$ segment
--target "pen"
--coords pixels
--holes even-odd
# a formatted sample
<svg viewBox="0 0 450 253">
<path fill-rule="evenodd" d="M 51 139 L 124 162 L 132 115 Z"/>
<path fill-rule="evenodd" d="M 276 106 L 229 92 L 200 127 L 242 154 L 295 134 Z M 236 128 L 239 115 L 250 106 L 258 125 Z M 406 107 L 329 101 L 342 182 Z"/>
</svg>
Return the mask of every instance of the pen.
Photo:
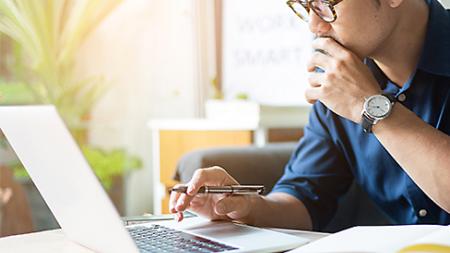
<svg viewBox="0 0 450 253">
<path fill-rule="evenodd" d="M 233 185 L 229 186 L 203 186 L 199 189 L 198 193 L 214 194 L 233 194 L 237 195 L 258 194 L 263 194 L 264 190 L 265 187 L 261 185 Z M 171 192 L 186 193 L 187 191 L 188 186 L 178 186 L 173 188 L 168 192 Z"/>
</svg>

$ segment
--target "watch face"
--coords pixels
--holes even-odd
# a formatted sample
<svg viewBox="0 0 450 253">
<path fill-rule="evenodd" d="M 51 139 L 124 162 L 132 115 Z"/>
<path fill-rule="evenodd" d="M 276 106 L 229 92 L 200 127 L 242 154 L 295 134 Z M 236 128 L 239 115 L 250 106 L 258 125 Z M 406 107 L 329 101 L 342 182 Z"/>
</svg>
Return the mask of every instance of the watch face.
<svg viewBox="0 0 450 253">
<path fill-rule="evenodd" d="M 387 97 L 380 95 L 377 96 L 374 96 L 370 98 L 367 102 L 366 109 L 366 111 L 371 117 L 380 119 L 386 117 L 389 113 L 391 109 L 391 103 Z"/>
</svg>

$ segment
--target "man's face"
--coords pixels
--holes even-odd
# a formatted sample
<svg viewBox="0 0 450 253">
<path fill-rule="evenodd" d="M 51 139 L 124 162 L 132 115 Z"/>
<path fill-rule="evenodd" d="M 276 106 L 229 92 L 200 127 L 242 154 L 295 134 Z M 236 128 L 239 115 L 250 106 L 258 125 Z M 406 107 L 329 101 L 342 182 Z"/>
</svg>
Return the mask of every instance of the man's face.
<svg viewBox="0 0 450 253">
<path fill-rule="evenodd" d="M 362 58 L 372 55 L 389 36 L 393 29 L 395 23 L 390 9 L 383 0 L 380 1 L 381 5 L 375 0 L 344 0 L 335 6 L 337 17 L 336 21 L 332 23 L 328 23 L 319 18 L 312 10 L 310 13 L 309 25 L 311 32 L 318 36 L 330 37 L 334 39 L 345 47 L 353 52 Z"/>
</svg>

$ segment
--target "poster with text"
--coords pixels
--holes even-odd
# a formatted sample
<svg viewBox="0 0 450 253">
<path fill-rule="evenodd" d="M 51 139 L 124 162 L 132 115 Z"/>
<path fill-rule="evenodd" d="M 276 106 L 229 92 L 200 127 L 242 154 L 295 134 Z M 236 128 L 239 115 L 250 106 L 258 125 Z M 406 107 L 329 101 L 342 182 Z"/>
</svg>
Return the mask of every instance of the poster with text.
<svg viewBox="0 0 450 253">
<path fill-rule="evenodd" d="M 306 23 L 296 16 L 283 0 L 261 0 L 257 1 L 241 0 L 225 0 L 223 4 L 223 72 L 222 85 L 226 100 L 246 96 L 251 100 L 267 105 L 286 106 L 307 105 L 304 95 L 304 91 L 308 84 L 307 80 L 306 63 L 311 54 L 311 45 L 312 35 L 309 31 Z"/>
</svg>

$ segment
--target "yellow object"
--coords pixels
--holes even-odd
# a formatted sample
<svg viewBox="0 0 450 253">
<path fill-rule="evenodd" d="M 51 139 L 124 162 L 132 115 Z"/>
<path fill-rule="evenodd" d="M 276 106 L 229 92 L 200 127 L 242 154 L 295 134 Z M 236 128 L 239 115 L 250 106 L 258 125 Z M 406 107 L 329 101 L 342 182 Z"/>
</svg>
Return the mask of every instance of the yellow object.
<svg viewBox="0 0 450 253">
<path fill-rule="evenodd" d="M 409 246 L 399 251 L 398 253 L 407 253 L 418 252 L 437 253 L 450 253 L 450 247 L 448 246 L 439 245 L 435 244 L 418 244 L 410 246 Z"/>
<path fill-rule="evenodd" d="M 176 166 L 178 161 L 184 154 L 197 149 L 226 146 L 246 146 L 252 144 L 252 131 L 245 130 L 243 131 L 213 131 L 205 130 L 199 131 L 164 130 L 159 131 L 160 165 L 160 183 L 164 185 L 165 191 L 166 193 L 178 182 L 172 179 L 172 178 L 175 173 Z M 168 207 L 169 203 L 169 195 L 167 194 L 162 200 L 162 213 L 169 213 Z"/>
<path fill-rule="evenodd" d="M 326 237 L 301 247 L 296 251 L 292 251 L 297 253 L 322 252 L 361 252 L 359 253 L 380 252 L 415 253 L 419 252 L 436 253 L 450 253 L 450 226 L 434 225 L 397 225 L 395 226 L 363 226 L 355 227 L 332 234 Z"/>
</svg>

